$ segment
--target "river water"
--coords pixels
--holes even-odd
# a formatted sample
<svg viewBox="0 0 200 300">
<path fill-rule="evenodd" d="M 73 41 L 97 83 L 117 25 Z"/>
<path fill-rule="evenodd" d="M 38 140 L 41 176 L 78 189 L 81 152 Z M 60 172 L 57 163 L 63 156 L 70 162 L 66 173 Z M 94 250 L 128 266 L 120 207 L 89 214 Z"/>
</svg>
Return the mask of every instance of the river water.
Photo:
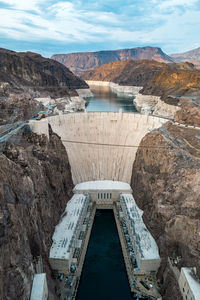
<svg viewBox="0 0 200 300">
<path fill-rule="evenodd" d="M 87 99 L 86 106 L 87 110 L 90 111 L 109 111 L 118 112 L 120 108 L 124 112 L 135 112 L 136 110 L 133 103 L 133 98 L 135 97 L 129 97 L 124 95 L 120 95 L 120 96 L 115 93 L 108 87 L 100 87 L 96 86 L 98 87 L 91 87 L 94 97 Z"/>
<path fill-rule="evenodd" d="M 134 300 L 131 296 L 128 280 L 124 263 L 123 256 L 119 239 L 114 217 L 112 210 L 99 210 L 96 214 L 85 260 L 76 300 Z"/>
</svg>

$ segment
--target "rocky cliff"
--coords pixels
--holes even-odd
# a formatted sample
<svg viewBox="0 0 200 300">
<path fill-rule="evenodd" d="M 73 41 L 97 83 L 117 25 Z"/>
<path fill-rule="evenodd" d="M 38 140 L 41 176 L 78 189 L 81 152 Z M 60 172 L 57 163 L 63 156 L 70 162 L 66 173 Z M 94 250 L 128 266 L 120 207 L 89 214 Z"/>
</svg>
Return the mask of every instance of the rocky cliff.
<svg viewBox="0 0 200 300">
<path fill-rule="evenodd" d="M 5 92 L 11 92 L 18 93 L 27 92 L 36 97 L 41 97 L 49 95 L 53 97 L 73 96 L 77 96 L 75 89 L 81 89 L 88 88 L 87 84 L 82 80 L 76 76 L 68 69 L 58 62 L 54 60 L 49 59 L 45 58 L 38 54 L 30 52 L 20 53 L 4 49 L 0 49 L 0 83 L 9 83 L 9 88 L 6 89 Z"/>
<path fill-rule="evenodd" d="M 174 117 L 175 121 L 176 121 L 182 124 L 196 126 L 196 127 L 200 127 L 200 106 L 199 102 L 188 102 L 184 103 L 183 103 L 180 110 L 176 112 L 176 113 Z"/>
<path fill-rule="evenodd" d="M 49 290 L 49 299 L 56 299 L 54 282 L 51 278 L 51 272 L 48 261 L 49 250 L 52 242 L 52 236 L 54 231 L 54 227 L 58 222 L 67 202 L 71 196 L 72 186 L 71 172 L 66 151 L 59 137 L 50 130 L 50 136 L 49 140 L 44 136 L 39 136 L 30 132 L 29 127 L 27 126 L 22 129 L 5 144 L 3 154 L 0 155 L 0 264 L 0 299 L 8 300 L 12 300 L 16 299 L 25 300 L 29 299 L 32 282 L 32 276 L 36 270 L 36 267 L 39 256 L 43 260 L 44 270 L 47 274 Z"/>
<path fill-rule="evenodd" d="M 115 61 L 122 61 L 130 59 L 135 60 L 142 60 L 146 59 L 151 60 L 155 60 L 161 62 L 172 62 L 174 61 L 159 48 L 155 47 L 137 47 L 137 48 L 108 51 L 88 52 L 77 53 L 63 54 L 56 54 L 51 57 L 55 60 L 63 64 L 76 74 L 79 75 L 88 70 L 90 70 L 107 63 Z"/>
<path fill-rule="evenodd" d="M 2 97 L 1 101 L 0 99 L 0 134 L 4 126 L 1 126 L 1 125 L 12 124 L 18 121 L 26 121 L 33 117 L 36 117 L 38 112 L 42 110 L 46 110 L 46 108 L 37 101 L 32 98 L 30 94 L 22 93 L 20 94 L 10 94 L 6 97 Z M 0 96 L 1 98 L 1 93 Z"/>
<path fill-rule="evenodd" d="M 173 57 L 171 58 L 175 60 L 173 61 L 180 62 L 186 62 L 184 61 L 190 62 L 198 66 L 200 66 L 200 47 L 195 49 L 182 53 L 171 54 L 170 57 Z"/>
<path fill-rule="evenodd" d="M 134 163 L 131 184 L 135 199 L 138 205 L 144 212 L 144 221 L 156 240 L 160 250 L 160 254 L 162 258 L 162 262 L 159 275 L 160 279 L 164 281 L 162 292 L 164 300 L 175 299 L 181 299 L 178 287 L 174 286 L 175 280 L 167 262 L 167 256 L 182 256 L 178 267 L 184 266 L 193 267 L 197 267 L 198 276 L 200 276 L 200 263 L 199 259 L 200 243 L 199 229 L 200 223 L 200 140 L 200 134 L 199 130 L 178 127 L 169 122 L 159 129 L 151 132 L 144 137 L 137 152 L 136 158 Z"/>
</svg>

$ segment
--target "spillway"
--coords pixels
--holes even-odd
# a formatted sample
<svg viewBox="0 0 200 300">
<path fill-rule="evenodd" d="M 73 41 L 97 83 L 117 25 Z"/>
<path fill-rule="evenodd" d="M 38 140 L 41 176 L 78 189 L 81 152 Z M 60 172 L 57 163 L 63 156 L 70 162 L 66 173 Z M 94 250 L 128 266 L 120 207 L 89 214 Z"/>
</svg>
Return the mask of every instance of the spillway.
<svg viewBox="0 0 200 300">
<path fill-rule="evenodd" d="M 62 141 L 66 148 L 71 166 L 73 180 L 74 184 L 94 180 L 112 180 L 130 183 L 132 172 L 132 168 L 136 153 L 141 140 L 148 132 L 160 126 L 167 121 L 166 119 L 137 113 L 109 112 L 85 112 L 83 113 L 75 113 L 52 116 L 39 121 L 34 120 L 30 121 L 30 126 L 33 131 L 40 134 L 46 134 L 48 137 L 48 124 L 50 124 L 53 130 L 61 137 Z"/>
</svg>

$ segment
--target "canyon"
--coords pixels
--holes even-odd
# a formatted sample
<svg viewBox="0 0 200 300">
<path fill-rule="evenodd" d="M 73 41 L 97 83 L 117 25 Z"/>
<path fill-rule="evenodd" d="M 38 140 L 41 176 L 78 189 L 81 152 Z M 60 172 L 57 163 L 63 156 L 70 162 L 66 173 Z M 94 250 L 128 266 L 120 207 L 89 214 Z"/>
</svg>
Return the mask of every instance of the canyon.
<svg viewBox="0 0 200 300">
<path fill-rule="evenodd" d="M 71 196 L 74 184 L 89 180 L 121 180 L 130 183 L 136 203 L 144 212 L 143 219 L 148 229 L 157 242 L 162 260 L 158 275 L 162 284 L 161 293 L 164 300 L 181 299 L 179 288 L 168 261 L 168 257 L 182 257 L 178 264 L 179 269 L 183 266 L 196 267 L 198 279 L 200 275 L 199 256 L 199 185 L 199 153 L 200 149 L 199 136 L 199 114 L 200 108 L 198 102 L 188 101 L 179 105 L 179 95 L 199 97 L 199 71 L 191 64 L 168 64 L 148 60 L 136 61 L 130 60 L 111 63 L 87 72 L 79 79 L 61 64 L 31 53 L 21 54 L 11 53 L 7 50 L 1 50 L 4 64 L 1 64 L 1 110 L 5 109 L 1 119 L 2 131 L 11 123 L 23 121 L 22 127 L 5 141 L 1 139 L 0 200 L 0 298 L 10 300 L 16 298 L 26 300 L 30 294 L 33 274 L 37 272 L 38 268 L 46 273 L 49 290 L 49 299 L 58 299 L 55 290 L 55 284 L 48 258 L 55 226 L 59 221 Z M 88 86 L 84 79 L 115 83 L 121 86 L 135 86 L 136 95 L 140 86 L 142 96 L 159 97 L 161 104 L 179 108 L 174 110 L 173 117 L 176 122 L 160 117 L 131 113 L 91 112 L 65 114 L 60 114 L 39 120 L 32 120 L 28 123 L 29 119 L 40 110 L 45 110 L 44 103 L 46 99 L 79 96 L 77 91 L 88 96 Z M 35 98 L 44 98 L 43 104 Z"/>
<path fill-rule="evenodd" d="M 179 110 L 183 102 L 186 102 L 194 98 L 198 98 L 200 95 L 200 71 L 196 69 L 194 65 L 190 63 L 169 63 L 167 64 L 154 61 L 141 60 L 139 61 L 128 60 L 124 61 L 112 62 L 111 63 L 103 65 L 93 70 L 85 72 L 82 77 L 90 86 L 97 85 L 108 85 L 118 93 L 128 93 L 134 96 L 133 101 L 135 106 L 141 113 L 157 115 L 163 116 L 169 118 L 174 118 L 174 114 Z"/>
</svg>

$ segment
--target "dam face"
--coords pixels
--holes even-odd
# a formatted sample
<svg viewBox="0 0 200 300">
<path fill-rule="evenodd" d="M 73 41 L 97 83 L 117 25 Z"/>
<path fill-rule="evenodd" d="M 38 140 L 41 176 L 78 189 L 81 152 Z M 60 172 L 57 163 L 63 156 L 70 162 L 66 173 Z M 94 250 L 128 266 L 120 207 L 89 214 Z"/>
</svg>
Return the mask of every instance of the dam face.
<svg viewBox="0 0 200 300">
<path fill-rule="evenodd" d="M 73 113 L 53 116 L 37 121 L 30 121 L 30 126 L 33 131 L 40 134 L 45 133 L 48 137 L 48 124 L 50 124 L 53 131 L 61 137 L 62 141 L 66 148 L 68 155 L 71 167 L 74 184 L 95 180 L 112 180 L 130 183 L 132 172 L 132 168 L 138 146 L 141 140 L 147 132 L 161 126 L 167 120 L 162 118 L 134 113 L 110 112 L 88 112 L 84 113 Z"/>
</svg>

